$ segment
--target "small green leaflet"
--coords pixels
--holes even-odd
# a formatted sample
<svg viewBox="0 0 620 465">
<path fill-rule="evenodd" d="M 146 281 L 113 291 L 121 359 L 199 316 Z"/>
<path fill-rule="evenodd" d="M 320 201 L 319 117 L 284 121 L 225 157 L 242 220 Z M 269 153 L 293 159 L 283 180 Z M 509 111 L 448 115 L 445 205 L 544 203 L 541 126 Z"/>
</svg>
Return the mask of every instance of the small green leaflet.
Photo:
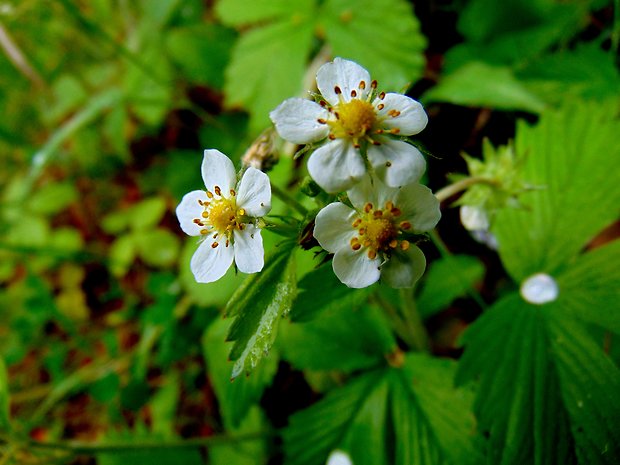
<svg viewBox="0 0 620 465">
<path fill-rule="evenodd" d="M 225 313 L 227 317 L 233 316 L 237 317 L 231 327 L 227 337 L 227 341 L 235 341 L 230 353 L 230 359 L 236 361 L 232 371 L 231 378 L 235 378 L 243 372 L 248 373 L 254 369 L 262 358 L 267 355 L 275 339 L 278 325 L 280 318 L 289 312 L 296 293 L 296 282 L 294 256 L 293 250 L 296 244 L 294 241 L 281 243 L 271 256 L 266 259 L 264 268 L 261 272 L 250 275 L 233 295 L 227 305 Z"/>
<path fill-rule="evenodd" d="M 324 463 L 329 453 L 336 448 L 347 451 L 356 465 L 392 463 L 398 465 L 408 465 L 412 463 L 439 464 L 450 463 L 462 465 L 480 463 L 481 457 L 473 442 L 474 420 L 469 409 L 469 394 L 465 391 L 451 388 L 455 363 L 422 355 L 408 355 L 401 369 L 389 367 L 368 372 L 350 381 L 346 385 L 331 392 L 322 400 L 311 407 L 294 415 L 284 433 L 284 446 L 287 465 L 306 465 Z"/>
</svg>

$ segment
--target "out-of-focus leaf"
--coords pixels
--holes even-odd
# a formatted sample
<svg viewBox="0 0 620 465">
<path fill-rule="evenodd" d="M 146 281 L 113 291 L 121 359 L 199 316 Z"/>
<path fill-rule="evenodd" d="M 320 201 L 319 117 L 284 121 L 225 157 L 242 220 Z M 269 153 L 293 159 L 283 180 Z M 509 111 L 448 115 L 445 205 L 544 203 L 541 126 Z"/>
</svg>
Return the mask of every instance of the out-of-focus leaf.
<svg viewBox="0 0 620 465">
<path fill-rule="evenodd" d="M 198 24 L 169 31 L 166 36 L 166 49 L 175 63 L 180 66 L 185 76 L 192 82 L 207 84 L 216 88 L 221 88 L 224 83 L 223 71 L 229 60 L 231 48 L 236 35 L 232 30 L 213 24 Z"/>
<path fill-rule="evenodd" d="M 141 0 L 140 4 L 144 17 L 148 18 L 156 25 L 160 27 L 166 24 L 175 11 L 183 2 L 182 0 Z"/>
<path fill-rule="evenodd" d="M 225 24 L 233 26 L 239 26 L 271 20 L 287 18 L 298 11 L 305 12 L 312 8 L 315 0 L 300 0 L 293 3 L 287 0 L 256 0 L 252 2 L 248 2 L 244 0 L 219 0 L 216 5 L 216 11 L 218 16 Z"/>
<path fill-rule="evenodd" d="M 166 209 L 166 205 L 165 200 L 161 197 L 151 197 L 140 202 L 131 207 L 131 212 L 129 215 L 129 223 L 132 229 L 136 230 L 145 229 L 149 229 L 156 225 L 160 221 L 164 214 Z"/>
<path fill-rule="evenodd" d="M 32 247 L 37 248 L 45 246 L 48 240 L 50 231 L 50 226 L 46 220 L 38 216 L 30 215 L 27 219 L 27 221 L 18 221 L 11 225 L 11 227 L 5 236 L 8 243 L 14 246 Z"/>
<path fill-rule="evenodd" d="M 612 173 L 617 172 L 620 149 L 617 139 L 620 129 L 620 122 L 617 118 L 617 102 L 613 101 L 607 104 L 574 102 L 557 111 L 546 112 L 535 127 L 522 122 L 517 126 L 516 151 L 524 156 L 523 180 L 538 189 L 520 196 L 523 208 L 509 208 L 499 211 L 493 229 L 500 245 L 499 253 L 506 268 L 517 282 L 539 271 L 555 275 L 602 229 L 618 218 L 620 211 L 620 184 Z"/>
<path fill-rule="evenodd" d="M 210 463 L 216 465 L 262 465 L 268 462 L 268 446 L 263 438 L 252 440 L 248 439 L 243 441 L 215 443 L 209 448 L 209 455 Z M 251 408 L 239 427 L 233 429 L 229 428 L 227 432 L 232 435 L 237 435 L 250 434 L 265 430 L 267 421 L 264 417 L 262 410 L 256 406 Z"/>
<path fill-rule="evenodd" d="M 230 353 L 230 358 L 235 361 L 231 377 L 235 378 L 244 371 L 248 373 L 254 369 L 262 358 L 268 354 L 275 339 L 280 318 L 289 312 L 296 293 L 295 263 L 293 249 L 295 244 L 291 241 L 280 245 L 266 261 L 264 269 L 259 273 L 249 276 L 243 284 L 233 295 L 227 305 L 226 310 L 226 316 L 237 316 L 230 329 L 227 340 L 235 342 Z"/>
<path fill-rule="evenodd" d="M 205 465 L 198 448 L 188 447 L 186 448 L 140 448 L 134 450 L 107 452 L 96 454 L 97 465 L 177 465 L 181 464 L 186 465 Z M 163 439 L 161 435 L 151 434 L 144 434 L 126 433 L 122 436 L 118 435 L 108 438 L 108 443 L 132 445 L 139 442 L 140 444 L 149 443 L 155 444 L 160 443 Z"/>
<path fill-rule="evenodd" d="M 238 428 L 246 417 L 252 406 L 258 403 L 264 390 L 271 382 L 276 372 L 278 364 L 277 354 L 272 353 L 257 366 L 250 376 L 240 376 L 231 383 L 230 376 L 232 365 L 228 358 L 231 344 L 225 342 L 226 334 L 230 331 L 231 319 L 216 319 L 205 332 L 202 339 L 203 351 L 210 379 L 216 393 L 224 423 L 227 428 Z"/>
<path fill-rule="evenodd" d="M 0 431 L 6 431 L 10 430 L 9 407 L 9 392 L 8 377 L 4 359 L 0 356 Z"/>
<path fill-rule="evenodd" d="M 165 382 L 153 396 L 149 404 L 150 410 L 152 417 L 152 432 L 167 438 L 174 438 L 175 434 L 175 424 L 176 412 L 180 396 L 180 385 L 175 373 L 166 377 Z"/>
<path fill-rule="evenodd" d="M 168 230 L 162 228 L 159 228 L 148 231 L 143 231 L 136 233 L 135 240 L 136 249 L 141 259 L 149 265 L 162 267 L 171 265 L 175 263 L 178 257 L 180 247 L 180 243 L 178 237 Z"/>
<path fill-rule="evenodd" d="M 430 89 L 423 97 L 423 102 L 446 102 L 459 105 L 487 107 L 505 110 L 522 110 L 537 113 L 541 112 L 545 107 L 545 102 L 531 92 L 517 79 L 509 68 L 491 65 L 472 61 L 444 76 L 437 86 Z"/>
<path fill-rule="evenodd" d="M 136 254 L 136 244 L 132 235 L 123 235 L 116 239 L 112 244 L 108 252 L 110 263 L 110 271 L 116 276 L 123 276 L 128 271 L 129 267 L 134 261 Z"/>
<path fill-rule="evenodd" d="M 357 309 L 343 306 L 322 313 L 321 317 L 306 323 L 285 324 L 280 329 L 281 333 L 278 342 L 284 357 L 297 369 L 326 370 L 341 370 L 348 372 L 360 369 L 375 367 L 385 363 L 386 357 L 398 348 L 390 329 L 386 324 L 385 318 L 377 308 L 365 306 Z M 325 290 L 321 289 L 320 293 L 325 294 Z M 314 295 L 319 294 L 315 288 Z"/>
<path fill-rule="evenodd" d="M 43 116 L 52 124 L 57 123 L 67 116 L 71 112 L 75 110 L 87 100 L 88 95 L 83 86 L 77 78 L 71 75 L 66 74 L 61 76 L 53 83 L 52 90 L 54 98 L 54 103 L 47 109 Z"/>
<path fill-rule="evenodd" d="M 313 320 L 326 311 L 337 312 L 338 310 L 355 309 L 365 302 L 372 291 L 372 288 L 352 289 L 342 284 L 331 270 L 326 270 L 327 265 L 312 271 L 302 278 L 298 284 L 300 292 L 293 304 L 291 312 L 291 320 L 295 322 L 305 322 Z"/>
<path fill-rule="evenodd" d="M 67 207 L 71 203 L 77 199 L 78 195 L 77 191 L 74 185 L 68 182 L 61 183 L 49 183 L 38 189 L 28 198 L 28 208 L 31 212 L 42 215 L 53 215 L 58 213 Z"/>
<path fill-rule="evenodd" d="M 231 60 L 225 72 L 226 81 L 224 89 L 228 106 L 243 106 L 251 112 L 250 128 L 253 133 L 257 133 L 269 124 L 268 114 L 284 99 L 298 95 L 301 91 L 302 80 L 312 40 L 313 32 L 314 13 L 311 2 L 298 3 L 294 2 L 295 9 L 289 9 L 288 16 L 268 25 L 250 30 L 241 35 L 234 47 Z"/>
<path fill-rule="evenodd" d="M 73 253 L 82 249 L 83 245 L 83 240 L 81 234 L 75 229 L 67 227 L 60 227 L 55 229 L 54 229 L 49 238 L 49 247 L 55 252 L 60 252 Z"/>
<path fill-rule="evenodd" d="M 382 90 L 399 90 L 421 77 L 425 62 L 423 52 L 426 46 L 426 40 L 420 30 L 420 25 L 414 14 L 412 3 L 401 0 L 386 0 L 379 2 L 371 0 L 361 0 L 354 2 L 347 0 L 328 0 L 323 4 L 319 17 L 319 24 L 324 29 L 327 41 L 331 48 L 333 56 L 338 56 L 356 61 L 369 70 L 373 79 L 377 79 Z M 372 46 L 369 46 L 369 38 L 372 38 Z"/>
<path fill-rule="evenodd" d="M 417 300 L 417 304 L 422 317 L 427 318 L 446 308 L 453 300 L 466 294 L 475 284 L 481 280 L 484 274 L 484 267 L 480 261 L 474 257 L 462 255 L 444 257 L 431 263 L 423 282 L 423 286 Z"/>
</svg>

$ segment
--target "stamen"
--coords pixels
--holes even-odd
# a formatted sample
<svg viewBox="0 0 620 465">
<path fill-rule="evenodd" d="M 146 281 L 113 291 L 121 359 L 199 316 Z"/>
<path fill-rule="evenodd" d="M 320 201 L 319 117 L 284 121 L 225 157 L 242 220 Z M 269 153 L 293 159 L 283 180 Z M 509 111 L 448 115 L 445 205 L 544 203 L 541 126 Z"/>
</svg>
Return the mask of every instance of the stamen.
<svg viewBox="0 0 620 465">
<path fill-rule="evenodd" d="M 388 111 L 388 115 L 392 117 L 396 117 L 400 115 L 402 113 L 399 111 L 394 109 L 390 109 L 392 110 Z"/>
<path fill-rule="evenodd" d="M 220 187 L 216 185 L 214 188 L 215 194 L 219 196 L 221 196 L 221 191 Z"/>
<path fill-rule="evenodd" d="M 229 247 L 229 242 L 230 244 L 229 239 L 227 239 L 225 245 L 226 248 Z"/>
<path fill-rule="evenodd" d="M 213 242 L 211 246 L 213 248 L 217 248 L 219 244 L 218 242 Z"/>
<path fill-rule="evenodd" d="M 205 235 L 209 233 L 210 231 L 207 229 L 201 229 L 200 232 L 201 235 Z"/>
<path fill-rule="evenodd" d="M 376 218 L 382 217 L 383 216 L 383 212 L 382 210 L 378 210 L 374 212 L 373 215 Z"/>
<path fill-rule="evenodd" d="M 366 85 L 365 81 L 364 80 L 360 81 L 360 82 L 358 86 L 358 88 L 362 90 L 365 89 Z"/>
<path fill-rule="evenodd" d="M 321 107 L 325 107 L 327 104 L 327 102 L 323 100 L 321 100 L 320 102 L 319 100 L 319 104 Z"/>
<path fill-rule="evenodd" d="M 200 199 L 198 199 L 198 204 L 202 206 L 204 205 L 204 202 Z"/>
<path fill-rule="evenodd" d="M 213 193 L 211 193 L 208 189 L 206 192 L 208 198 L 212 199 L 214 197 Z"/>
<path fill-rule="evenodd" d="M 366 233 L 366 229 L 364 228 L 360 228 L 358 231 L 361 236 L 365 234 Z"/>
<path fill-rule="evenodd" d="M 371 83 L 371 87 L 372 89 L 376 89 L 378 85 L 378 84 L 377 80 L 373 80 Z"/>
<path fill-rule="evenodd" d="M 330 133 L 328 137 L 331 140 L 335 140 L 336 138 L 336 136 L 335 135 Z"/>
<path fill-rule="evenodd" d="M 351 248 L 355 251 L 359 250 L 361 248 L 361 244 L 360 243 L 356 243 L 351 245 Z"/>
<path fill-rule="evenodd" d="M 342 91 L 339 86 L 335 86 L 334 88 L 334 92 L 338 95 L 342 94 Z"/>
<path fill-rule="evenodd" d="M 368 213 L 373 209 L 373 204 L 369 202 L 365 204 L 364 209 L 365 212 Z"/>
<path fill-rule="evenodd" d="M 386 106 L 382 103 L 378 105 L 377 108 L 379 110 L 381 110 Z"/>
<path fill-rule="evenodd" d="M 381 92 L 379 95 L 379 99 L 382 100 L 384 99 L 386 94 L 384 93 L 386 92 Z"/>
<path fill-rule="evenodd" d="M 396 248 L 398 244 L 398 241 L 395 239 L 393 239 L 393 240 L 388 243 L 390 244 L 388 244 L 390 248 Z"/>
<path fill-rule="evenodd" d="M 410 245 L 409 241 L 405 240 L 403 240 L 400 244 L 400 248 L 404 251 L 408 250 L 410 246 Z"/>
<path fill-rule="evenodd" d="M 406 221 L 404 221 L 399 224 L 400 229 L 404 230 L 408 230 L 411 229 L 412 226 L 410 222 Z"/>
<path fill-rule="evenodd" d="M 351 97 L 355 98 L 357 96 L 357 92 L 353 89 L 352 91 L 351 89 Z"/>
<path fill-rule="evenodd" d="M 328 122 L 324 119 L 320 118 L 316 120 L 318 121 L 317 122 L 321 124 L 325 124 Z"/>
<path fill-rule="evenodd" d="M 390 209 L 390 213 L 391 212 L 393 216 L 397 217 L 401 215 L 402 213 L 400 209 L 396 207 Z"/>
<path fill-rule="evenodd" d="M 393 202 L 388 200 L 385 205 L 385 209 L 391 211 L 394 207 L 394 206 Z"/>
<path fill-rule="evenodd" d="M 208 218 L 209 215 L 207 211 L 203 211 L 201 214 L 202 217 L 204 218 Z"/>
<path fill-rule="evenodd" d="M 236 196 L 236 191 L 234 189 L 230 189 L 230 195 L 232 196 Z"/>
<path fill-rule="evenodd" d="M 400 132 L 400 128 L 394 128 L 389 131 L 392 134 L 399 134 Z"/>
<path fill-rule="evenodd" d="M 245 216 L 246 212 L 246 211 L 242 208 L 238 210 L 238 215 L 241 216 Z"/>
<path fill-rule="evenodd" d="M 375 133 L 378 134 L 383 134 L 384 132 L 384 130 L 382 129 L 379 129 L 375 130 Z"/>
<path fill-rule="evenodd" d="M 388 160 L 385 164 L 385 166 L 389 168 L 390 167 L 392 166 L 392 163 L 389 161 Z"/>
<path fill-rule="evenodd" d="M 357 218 L 352 224 L 353 227 L 356 228 L 357 228 L 362 221 L 361 218 Z"/>
<path fill-rule="evenodd" d="M 377 254 L 377 252 L 375 250 L 371 249 L 368 252 L 368 257 L 371 259 L 375 259 Z"/>
</svg>

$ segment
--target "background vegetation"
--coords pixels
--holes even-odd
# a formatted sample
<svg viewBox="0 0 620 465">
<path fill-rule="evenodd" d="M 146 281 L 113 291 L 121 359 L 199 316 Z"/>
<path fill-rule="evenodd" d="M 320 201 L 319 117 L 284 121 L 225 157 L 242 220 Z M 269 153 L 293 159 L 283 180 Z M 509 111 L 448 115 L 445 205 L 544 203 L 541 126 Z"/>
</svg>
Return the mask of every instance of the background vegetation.
<svg viewBox="0 0 620 465">
<path fill-rule="evenodd" d="M 620 15 L 618 0 L 440 0 L 409 2 L 402 0 L 218 0 L 24 0 L 0 2 L 0 157 L 0 464 L 304 464 L 322 464 L 334 448 L 348 450 L 356 465 L 390 463 L 605 464 L 620 463 L 619 241 L 620 77 L 618 70 Z M 495 153 L 513 149 L 520 161 L 519 174 L 533 189 L 519 197 L 517 206 L 497 203 L 492 231 L 499 245 L 496 249 L 474 239 L 459 223 L 454 194 L 443 205 L 443 219 L 424 247 L 430 266 L 414 294 L 403 295 L 378 287 L 353 292 L 343 286 L 308 251 L 296 250 L 293 275 L 285 263 L 269 269 L 265 289 L 287 276 L 295 289 L 289 315 L 280 322 L 273 349 L 250 373 L 231 382 L 230 342 L 224 342 L 233 318 L 220 318 L 227 301 L 245 279 L 232 270 L 217 284 L 196 285 L 188 265 L 196 243 L 180 232 L 173 210 L 184 193 L 202 187 L 199 168 L 204 148 L 218 148 L 237 160 L 269 123 L 268 113 L 283 100 L 311 87 L 316 66 L 336 55 L 354 60 L 369 70 L 384 90 L 403 90 L 425 104 L 431 122 L 418 139 L 429 159 L 427 182 L 435 192 L 468 171 L 463 152 L 476 159 L 494 159 Z M 542 307 L 527 303 L 518 294 L 520 282 L 536 272 L 550 273 L 561 286 L 558 300 Z M 417 349 L 384 315 L 402 306 L 416 305 L 430 341 Z M 311 207 L 313 203 L 297 191 L 305 175 L 302 164 L 284 155 L 270 177 Z M 266 244 L 273 246 L 279 239 L 265 231 Z"/>
</svg>

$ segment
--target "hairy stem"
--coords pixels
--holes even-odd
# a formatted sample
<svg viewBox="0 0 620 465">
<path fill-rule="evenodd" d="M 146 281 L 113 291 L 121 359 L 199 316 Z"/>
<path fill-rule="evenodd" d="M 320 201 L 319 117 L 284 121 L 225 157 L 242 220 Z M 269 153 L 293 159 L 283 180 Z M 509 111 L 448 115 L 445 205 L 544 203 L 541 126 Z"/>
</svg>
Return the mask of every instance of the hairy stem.
<svg viewBox="0 0 620 465">
<path fill-rule="evenodd" d="M 492 180 L 488 178 L 480 176 L 471 176 L 473 177 L 468 177 L 454 183 L 448 185 L 441 189 L 435 193 L 435 197 L 441 202 L 443 202 L 454 195 L 464 190 L 473 185 L 482 183 L 484 184 L 495 185 L 496 183 Z"/>
<path fill-rule="evenodd" d="M 305 207 L 286 192 L 278 186 L 272 183 L 271 187 L 272 193 L 286 204 L 291 207 L 304 216 L 309 212 Z"/>
</svg>

